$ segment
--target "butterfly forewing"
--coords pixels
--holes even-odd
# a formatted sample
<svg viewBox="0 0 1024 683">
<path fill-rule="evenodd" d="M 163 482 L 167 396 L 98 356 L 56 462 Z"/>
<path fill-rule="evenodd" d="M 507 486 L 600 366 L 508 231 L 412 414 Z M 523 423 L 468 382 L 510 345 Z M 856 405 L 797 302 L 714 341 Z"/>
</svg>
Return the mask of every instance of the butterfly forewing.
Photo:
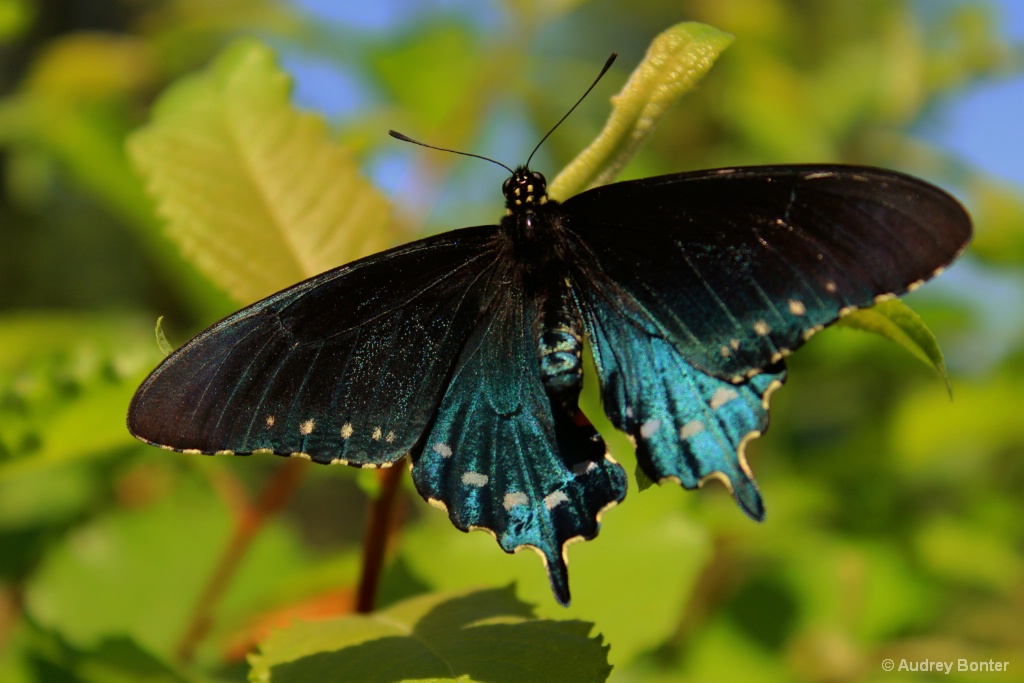
<svg viewBox="0 0 1024 683">
<path fill-rule="evenodd" d="M 709 170 L 630 181 L 597 188 L 571 198 L 562 205 L 565 223 L 589 249 L 594 268 L 619 286 L 644 312 L 644 324 L 655 324 L 694 366 L 723 379 L 737 380 L 762 370 L 802 343 L 818 329 L 833 322 L 847 309 L 871 305 L 878 296 L 903 293 L 914 284 L 930 277 L 960 254 L 970 236 L 970 220 L 958 203 L 943 191 L 919 180 L 895 172 L 861 167 L 827 166 L 786 166 Z"/>
<path fill-rule="evenodd" d="M 182 451 L 251 453 L 258 451 L 305 455 L 318 462 L 344 461 L 354 465 L 386 466 L 404 455 L 416 443 L 434 414 L 455 358 L 476 324 L 481 311 L 481 290 L 472 285 L 493 265 L 496 226 L 465 229 L 406 245 L 319 275 L 242 310 L 201 333 L 164 360 L 137 391 L 129 410 L 128 425 L 133 434 L 147 442 Z"/>
</svg>

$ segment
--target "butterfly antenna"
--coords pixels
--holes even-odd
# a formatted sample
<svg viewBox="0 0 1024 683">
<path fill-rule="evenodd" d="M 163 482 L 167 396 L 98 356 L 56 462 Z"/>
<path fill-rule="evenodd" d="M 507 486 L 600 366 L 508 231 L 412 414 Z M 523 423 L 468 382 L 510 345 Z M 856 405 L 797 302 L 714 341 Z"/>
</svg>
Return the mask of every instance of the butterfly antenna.
<svg viewBox="0 0 1024 683">
<path fill-rule="evenodd" d="M 390 136 L 396 139 L 418 145 L 427 148 L 459 155 L 481 159 L 493 163 L 502 167 L 511 173 L 514 173 L 513 169 L 506 165 L 500 162 L 488 157 L 480 155 L 432 145 L 416 140 L 394 130 L 388 130 Z"/>
<path fill-rule="evenodd" d="M 550 135 L 560 126 L 593 89 L 609 69 L 617 57 L 617 52 L 612 52 L 598 75 L 594 81 L 577 101 L 549 131 L 540 141 L 531 153 L 527 160 L 526 164 L 527 168 L 533 156 Z"/>
</svg>

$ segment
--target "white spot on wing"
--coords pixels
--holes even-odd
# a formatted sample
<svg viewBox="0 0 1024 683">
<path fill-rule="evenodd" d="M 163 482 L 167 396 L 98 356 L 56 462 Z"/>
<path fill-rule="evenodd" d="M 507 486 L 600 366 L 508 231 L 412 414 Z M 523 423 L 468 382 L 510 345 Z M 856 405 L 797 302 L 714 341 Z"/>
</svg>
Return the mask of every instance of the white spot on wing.
<svg viewBox="0 0 1024 683">
<path fill-rule="evenodd" d="M 340 430 L 340 434 L 343 439 L 347 439 L 351 437 L 354 431 L 354 429 L 351 423 L 345 423 Z"/>
<path fill-rule="evenodd" d="M 489 481 L 488 475 L 477 472 L 470 471 L 463 475 L 461 480 L 463 484 L 479 488 L 485 486 Z"/>
<path fill-rule="evenodd" d="M 655 434 L 661 426 L 661 420 L 657 419 L 653 419 L 643 423 L 640 428 L 639 433 L 642 438 L 647 439 Z"/>
<path fill-rule="evenodd" d="M 381 440 L 382 436 L 382 431 L 379 426 L 375 427 L 371 435 L 371 438 L 376 441 Z"/>
<path fill-rule="evenodd" d="M 806 308 L 804 304 L 800 301 L 795 299 L 790 299 L 788 302 L 788 307 L 791 314 L 798 316 L 803 316 L 806 312 Z"/>
<path fill-rule="evenodd" d="M 754 323 L 753 328 L 756 334 L 760 336 L 765 336 L 769 334 L 770 328 L 766 321 L 760 320 Z"/>
<path fill-rule="evenodd" d="M 733 389 L 726 387 L 719 387 L 712 396 L 709 402 L 709 406 L 713 409 L 717 409 L 730 401 L 738 398 L 738 393 Z"/>
<path fill-rule="evenodd" d="M 265 422 L 267 427 L 273 427 L 275 423 L 275 417 L 272 415 L 268 415 L 266 418 Z"/>
<path fill-rule="evenodd" d="M 679 435 L 680 440 L 685 440 L 702 432 L 705 428 L 704 423 L 698 420 L 694 420 L 687 423 L 680 428 Z"/>
<path fill-rule="evenodd" d="M 308 419 L 300 424 L 299 430 L 301 435 L 309 435 L 313 431 L 315 427 L 315 423 L 313 419 Z"/>
<path fill-rule="evenodd" d="M 813 335 L 823 329 L 823 325 L 816 325 L 812 327 L 805 330 L 802 334 L 802 338 L 806 341 L 810 339 Z"/>
<path fill-rule="evenodd" d="M 825 288 L 827 292 L 834 293 L 837 291 L 837 286 L 835 282 L 830 280 L 825 283 Z"/>
<path fill-rule="evenodd" d="M 597 464 L 592 461 L 586 461 L 584 462 L 578 463 L 572 467 L 573 474 L 577 476 L 588 474 L 597 468 Z"/>
<path fill-rule="evenodd" d="M 569 501 L 568 497 L 562 490 L 557 490 L 545 496 L 544 502 L 547 509 L 551 510 L 558 506 L 558 505 Z"/>
<path fill-rule="evenodd" d="M 450 446 L 444 443 L 438 443 L 433 446 L 433 451 L 445 459 L 452 456 L 453 452 Z"/>
<path fill-rule="evenodd" d="M 526 505 L 529 501 L 527 494 L 523 492 L 510 492 L 505 495 L 503 501 L 503 506 L 506 511 L 510 511 L 513 507 Z"/>
<path fill-rule="evenodd" d="M 385 441 L 389 444 L 393 443 L 396 439 L 396 435 L 394 431 L 389 431 L 385 437 Z"/>
</svg>

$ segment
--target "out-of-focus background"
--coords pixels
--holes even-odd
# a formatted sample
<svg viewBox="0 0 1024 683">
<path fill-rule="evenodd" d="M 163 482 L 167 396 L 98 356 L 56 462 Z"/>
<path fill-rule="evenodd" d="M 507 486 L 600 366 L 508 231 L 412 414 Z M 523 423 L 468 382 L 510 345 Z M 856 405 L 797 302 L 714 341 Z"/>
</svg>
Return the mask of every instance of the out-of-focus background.
<svg viewBox="0 0 1024 683">
<path fill-rule="evenodd" d="M 531 166 L 552 176 L 598 133 L 615 94 L 656 34 L 680 21 L 703 21 L 736 36 L 711 71 L 668 117 L 623 174 L 625 178 L 724 165 L 821 161 L 874 164 L 920 175 L 957 195 L 976 219 L 974 246 L 946 275 L 905 299 L 931 326 L 946 353 L 953 399 L 934 372 L 897 346 L 871 335 L 838 329 L 821 334 L 790 360 L 790 382 L 774 397 L 771 431 L 747 450 L 769 508 L 764 525 L 747 521 L 720 486 L 692 493 L 668 486 L 637 492 L 605 516 L 599 539 L 570 549 L 574 602 L 568 612 L 555 605 L 536 555 L 505 556 L 486 534 L 462 534 L 406 486 L 382 588 L 382 604 L 433 590 L 510 584 L 545 617 L 585 619 L 609 642 L 614 681 L 884 681 L 925 679 L 881 670 L 881 661 L 1010 661 L 1010 671 L 985 680 L 1024 680 L 1024 134 L 1024 3 L 953 0 L 652 0 L 440 0 L 337 3 L 320 0 L 0 0 L 0 677 L 1 681 L 246 680 L 245 656 L 274 614 L 327 615 L 349 611 L 373 475 L 311 465 L 284 511 L 262 527 L 212 612 L 212 622 L 186 669 L 175 653 L 231 533 L 238 497 L 254 496 L 285 462 L 274 457 L 208 458 L 163 452 L 133 441 L 123 424 L 133 390 L 160 358 L 152 332 L 158 315 L 174 345 L 238 307 L 169 237 L 125 145 L 166 87 L 207 65 L 237 37 L 256 38 L 272 48 L 294 81 L 293 104 L 327 118 L 335 141 L 354 152 L 364 173 L 393 202 L 395 240 L 498 220 L 504 171 L 490 164 L 413 147 L 385 136 L 388 129 L 517 165 L 586 86 L 613 49 L 621 56 L 603 82 L 537 154 Z M 944 680 L 978 680 L 955 672 Z"/>
</svg>

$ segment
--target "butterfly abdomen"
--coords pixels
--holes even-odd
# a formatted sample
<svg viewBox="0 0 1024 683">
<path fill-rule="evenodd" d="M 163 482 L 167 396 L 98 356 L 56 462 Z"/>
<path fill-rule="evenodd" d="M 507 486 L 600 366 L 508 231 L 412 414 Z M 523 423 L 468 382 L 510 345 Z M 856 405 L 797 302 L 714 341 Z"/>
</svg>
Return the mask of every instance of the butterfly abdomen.
<svg viewBox="0 0 1024 683">
<path fill-rule="evenodd" d="M 547 393 L 554 403 L 575 412 L 582 381 L 582 322 L 574 300 L 569 292 L 568 285 L 563 281 L 554 293 L 549 293 L 542 308 L 538 341 L 538 354 L 542 381 Z"/>
</svg>

